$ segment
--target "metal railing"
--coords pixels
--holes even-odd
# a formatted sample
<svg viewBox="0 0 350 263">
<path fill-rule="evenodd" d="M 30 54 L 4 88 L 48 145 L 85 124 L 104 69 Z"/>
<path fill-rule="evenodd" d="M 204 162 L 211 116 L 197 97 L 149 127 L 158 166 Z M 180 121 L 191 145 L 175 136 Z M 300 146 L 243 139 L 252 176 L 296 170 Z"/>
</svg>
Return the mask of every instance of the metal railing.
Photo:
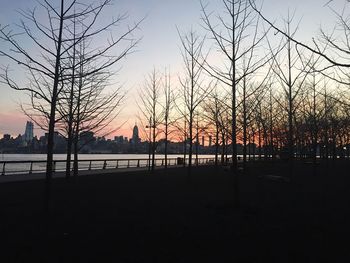
<svg viewBox="0 0 350 263">
<path fill-rule="evenodd" d="M 146 168 L 150 166 L 150 161 L 152 165 L 152 161 L 147 158 L 143 158 L 139 159 L 102 159 L 80 160 L 78 162 L 79 171 L 104 170 L 109 169 L 132 168 L 139 168 L 143 167 Z M 0 173 L 2 176 L 9 175 L 24 174 L 45 173 L 46 169 L 46 161 L 42 160 L 27 160 L 25 161 L 0 161 L 1 172 Z M 167 158 L 167 166 L 186 166 L 188 163 L 188 159 L 184 160 L 183 158 Z M 53 172 L 62 172 L 66 170 L 66 160 L 53 160 Z M 197 159 L 199 160 L 193 159 L 193 166 L 200 165 L 213 164 L 215 158 L 205 158 L 201 157 Z M 155 158 L 155 167 L 164 167 L 166 162 L 165 158 Z M 73 167 L 73 161 L 71 161 L 71 167 Z"/>
</svg>

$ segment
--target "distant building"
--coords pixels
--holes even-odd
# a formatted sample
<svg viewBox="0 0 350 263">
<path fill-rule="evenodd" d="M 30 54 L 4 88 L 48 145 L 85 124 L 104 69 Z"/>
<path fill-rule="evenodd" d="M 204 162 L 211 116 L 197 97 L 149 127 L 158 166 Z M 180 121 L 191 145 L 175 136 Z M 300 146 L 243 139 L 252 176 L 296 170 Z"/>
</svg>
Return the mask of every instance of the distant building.
<svg viewBox="0 0 350 263">
<path fill-rule="evenodd" d="M 5 134 L 4 133 L 3 138 L 5 141 L 9 141 L 11 139 L 11 135 L 9 134 Z"/>
<path fill-rule="evenodd" d="M 123 136 L 124 135 L 119 135 L 121 136 L 115 136 L 114 138 L 114 142 L 118 144 L 127 144 L 129 142 L 128 138 Z"/>
<path fill-rule="evenodd" d="M 19 135 L 14 139 L 17 144 L 23 146 L 23 136 L 21 134 L 17 134 Z"/>
<path fill-rule="evenodd" d="M 134 129 L 133 127 L 133 132 L 131 141 L 133 144 L 137 144 L 140 143 L 139 132 L 138 127 L 135 123 Z"/>
<path fill-rule="evenodd" d="M 100 142 L 105 142 L 106 140 L 105 136 L 101 136 L 103 137 L 97 137 L 97 141 Z"/>
<path fill-rule="evenodd" d="M 44 136 L 40 136 L 39 141 L 39 143 L 41 147 L 45 147 L 47 143 L 47 137 L 43 135 Z"/>
<path fill-rule="evenodd" d="M 24 141 L 28 143 L 32 141 L 34 137 L 33 131 L 34 127 L 33 123 L 31 121 L 27 121 L 25 129 L 25 132 L 23 136 L 24 137 Z"/>
<path fill-rule="evenodd" d="M 119 144 L 125 143 L 124 142 L 124 137 L 122 136 L 115 136 L 114 139 L 115 142 Z"/>
<path fill-rule="evenodd" d="M 81 144 L 85 144 L 84 145 L 91 143 L 95 141 L 94 132 L 90 131 L 84 131 L 80 133 L 80 140 Z"/>
</svg>

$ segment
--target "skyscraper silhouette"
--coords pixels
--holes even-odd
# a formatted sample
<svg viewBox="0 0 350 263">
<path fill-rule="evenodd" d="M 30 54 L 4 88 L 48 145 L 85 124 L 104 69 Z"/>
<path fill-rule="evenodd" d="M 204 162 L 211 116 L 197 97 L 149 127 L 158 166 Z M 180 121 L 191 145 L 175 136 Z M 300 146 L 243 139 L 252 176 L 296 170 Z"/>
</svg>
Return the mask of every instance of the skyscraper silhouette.
<svg viewBox="0 0 350 263">
<path fill-rule="evenodd" d="M 139 133 L 138 127 L 135 123 L 134 129 L 133 127 L 132 142 L 134 144 L 138 144 L 140 142 Z"/>
<path fill-rule="evenodd" d="M 31 142 L 34 136 L 33 133 L 33 128 L 34 126 L 32 122 L 31 121 L 27 121 L 25 129 L 24 137 L 24 141 L 28 143 L 29 142 Z"/>
</svg>

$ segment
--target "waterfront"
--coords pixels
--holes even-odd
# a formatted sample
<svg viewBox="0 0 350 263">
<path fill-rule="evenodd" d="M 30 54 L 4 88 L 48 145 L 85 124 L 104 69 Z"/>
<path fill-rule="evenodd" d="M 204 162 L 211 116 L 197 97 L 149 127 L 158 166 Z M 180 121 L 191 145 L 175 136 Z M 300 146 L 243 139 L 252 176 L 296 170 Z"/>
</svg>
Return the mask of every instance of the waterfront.
<svg viewBox="0 0 350 263">
<path fill-rule="evenodd" d="M 98 160 L 113 159 L 146 159 L 150 156 L 147 154 L 79 154 L 79 160 L 95 160 L 100 159 Z M 46 161 L 46 154 L 0 154 L 0 161 Z M 66 160 L 66 154 L 54 154 L 54 160 Z M 183 157 L 183 154 L 169 154 L 167 158 L 172 158 Z M 204 155 L 202 154 L 197 156 L 201 158 L 208 158 L 215 157 L 215 155 Z M 156 154 L 156 158 L 160 159 L 161 158 L 165 158 L 165 156 L 161 154 Z M 195 158 L 195 155 L 192 156 Z M 73 160 L 73 154 L 72 157 Z"/>
<path fill-rule="evenodd" d="M 92 170 L 120 168 L 143 167 L 147 167 L 149 155 L 145 154 L 79 154 L 79 170 Z M 46 165 L 46 154 L 2 154 L 0 160 L 2 163 L 2 175 L 37 173 L 41 173 L 45 171 Z M 65 170 L 66 166 L 66 154 L 54 154 L 54 169 L 56 172 Z M 155 162 L 156 166 L 163 166 L 165 163 L 165 155 L 155 155 Z M 168 165 L 176 165 L 178 156 L 179 157 L 183 158 L 183 155 L 168 155 Z M 207 158 L 213 158 L 216 156 L 210 155 L 198 155 L 199 162 L 205 162 Z M 194 154 L 193 159 L 193 163 L 195 163 L 196 158 Z"/>
</svg>

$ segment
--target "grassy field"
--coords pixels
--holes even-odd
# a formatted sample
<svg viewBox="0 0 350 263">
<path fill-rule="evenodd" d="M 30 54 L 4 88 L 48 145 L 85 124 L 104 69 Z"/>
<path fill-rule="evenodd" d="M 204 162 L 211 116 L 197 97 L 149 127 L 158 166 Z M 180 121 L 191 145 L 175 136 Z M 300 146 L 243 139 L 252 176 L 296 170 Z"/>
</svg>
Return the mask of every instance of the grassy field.
<svg viewBox="0 0 350 263">
<path fill-rule="evenodd" d="M 233 175 L 229 168 L 201 167 L 195 168 L 190 178 L 183 168 L 156 171 L 153 175 L 144 172 L 135 172 L 81 177 L 76 180 L 55 179 L 52 183 L 52 196 L 50 214 L 43 213 L 44 181 L 32 181 L 0 184 L 0 262 L 272 262 L 350 262 L 350 221 L 350 162 L 339 161 L 319 164 L 315 167 L 310 163 L 296 162 L 292 171 L 287 163 L 271 163 L 257 162 L 249 164 L 246 172 L 239 173 L 239 207 L 233 206 Z"/>
</svg>

